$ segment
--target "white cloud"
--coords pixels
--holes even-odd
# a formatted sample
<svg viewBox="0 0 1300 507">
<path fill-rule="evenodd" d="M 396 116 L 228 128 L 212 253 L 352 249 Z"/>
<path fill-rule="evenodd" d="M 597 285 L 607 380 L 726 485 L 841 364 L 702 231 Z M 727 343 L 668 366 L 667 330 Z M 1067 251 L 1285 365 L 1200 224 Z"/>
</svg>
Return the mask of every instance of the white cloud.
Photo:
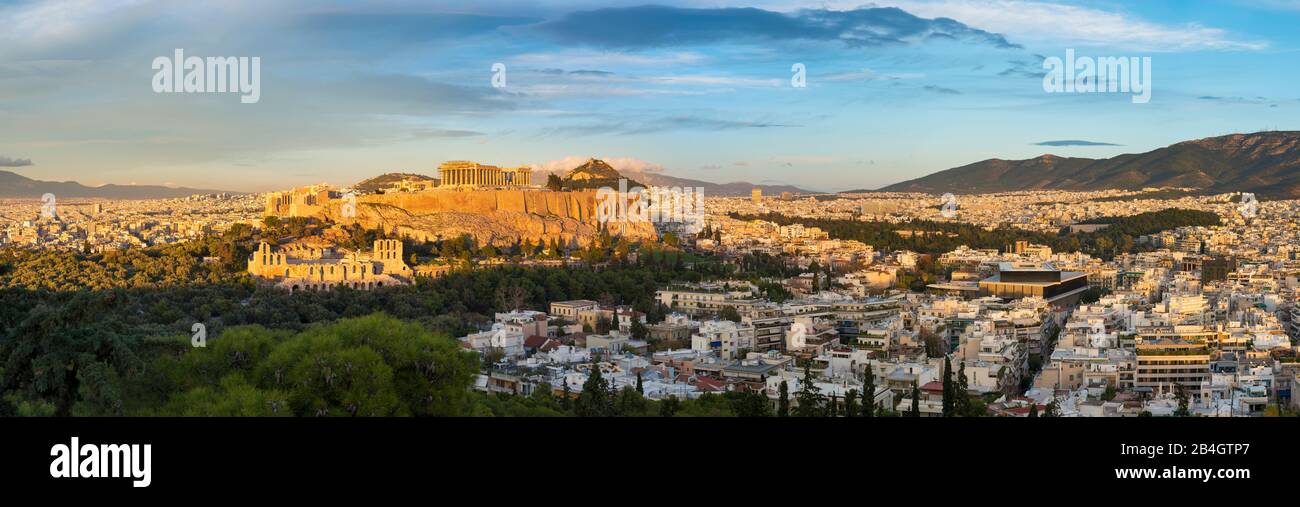
<svg viewBox="0 0 1300 507">
<path fill-rule="evenodd" d="M 118 20 L 123 12 L 145 4 L 146 0 L 52 0 L 42 2 L 0 7 L 0 26 L 5 27 L 0 32 L 0 39 L 9 39 L 35 45 L 63 42 L 85 36 L 103 28 L 106 22 Z"/>
<path fill-rule="evenodd" d="M 948 17 L 974 27 L 1006 35 L 1012 42 L 1025 44 L 1044 43 L 1113 47 L 1145 51 L 1237 50 L 1259 50 L 1268 47 L 1266 42 L 1237 39 L 1224 30 L 1192 23 L 1178 26 L 1164 25 L 1140 19 L 1130 15 L 1086 7 L 1027 0 L 878 0 L 881 5 L 896 6 L 922 17 Z"/>
<path fill-rule="evenodd" d="M 603 51 L 584 49 L 570 49 L 544 53 L 528 53 L 510 57 L 507 62 L 520 64 L 575 68 L 579 67 L 638 66 L 665 66 L 688 65 L 701 63 L 709 59 L 704 55 L 694 52 L 674 52 L 655 54 L 638 54 L 614 51 Z"/>
<path fill-rule="evenodd" d="M 752 6 L 783 11 L 792 11 L 806 8 L 844 10 L 865 6 L 897 7 L 924 18 L 948 17 L 972 27 L 1004 35 L 1010 42 L 1030 46 L 1039 44 L 1113 47 L 1132 50 L 1153 52 L 1207 50 L 1260 50 L 1269 47 L 1266 41 L 1240 39 L 1224 30 L 1193 23 L 1182 25 L 1169 25 L 1148 21 L 1127 13 L 1035 0 L 687 0 L 688 4 L 711 7 L 726 6 Z M 1300 5 L 1300 0 L 1254 0 L 1275 7 Z"/>
</svg>

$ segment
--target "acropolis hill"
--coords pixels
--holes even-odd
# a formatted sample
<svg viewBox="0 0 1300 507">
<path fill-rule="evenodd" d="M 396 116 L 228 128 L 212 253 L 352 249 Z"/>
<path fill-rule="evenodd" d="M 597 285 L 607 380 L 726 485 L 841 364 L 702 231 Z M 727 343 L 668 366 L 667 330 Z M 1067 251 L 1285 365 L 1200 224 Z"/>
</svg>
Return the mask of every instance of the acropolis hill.
<svg viewBox="0 0 1300 507">
<path fill-rule="evenodd" d="M 510 246 L 526 239 L 534 242 L 558 239 L 566 244 L 586 245 L 597 233 L 596 190 L 554 191 L 527 185 L 488 179 L 493 186 L 470 184 L 436 185 L 425 181 L 421 186 L 401 181 L 381 193 L 355 196 L 355 216 L 345 216 L 344 211 L 349 198 L 341 191 L 327 185 L 318 185 L 267 194 L 266 215 L 282 217 L 298 216 L 323 218 L 338 223 L 356 223 L 368 228 L 378 228 L 417 240 L 435 241 L 469 234 L 481 245 Z M 652 223 L 609 223 L 610 233 L 634 239 L 654 238 L 656 234 Z M 529 181 L 523 175 L 513 181 Z M 457 163 L 457 168 L 463 170 L 464 163 Z"/>
</svg>

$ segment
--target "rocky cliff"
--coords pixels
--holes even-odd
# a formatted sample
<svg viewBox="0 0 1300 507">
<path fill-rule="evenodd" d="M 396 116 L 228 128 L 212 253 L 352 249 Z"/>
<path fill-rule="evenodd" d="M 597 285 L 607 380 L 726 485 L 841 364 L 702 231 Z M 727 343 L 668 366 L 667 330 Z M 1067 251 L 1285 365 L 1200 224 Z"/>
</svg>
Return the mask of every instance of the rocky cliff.
<svg viewBox="0 0 1300 507">
<path fill-rule="evenodd" d="M 345 223 L 354 221 L 370 228 L 381 228 L 420 240 L 451 239 L 468 233 L 481 245 L 509 246 L 526 238 L 533 242 L 557 239 L 567 244 L 586 245 L 597 233 L 595 191 L 556 192 L 543 190 L 463 190 L 436 189 L 416 192 L 403 192 L 363 196 L 358 199 L 356 219 L 346 219 L 340 216 L 340 202 L 331 203 L 325 214 L 335 221 Z M 631 239 L 651 239 L 656 237 L 653 225 L 648 223 L 611 223 L 611 234 L 622 235 Z"/>
</svg>

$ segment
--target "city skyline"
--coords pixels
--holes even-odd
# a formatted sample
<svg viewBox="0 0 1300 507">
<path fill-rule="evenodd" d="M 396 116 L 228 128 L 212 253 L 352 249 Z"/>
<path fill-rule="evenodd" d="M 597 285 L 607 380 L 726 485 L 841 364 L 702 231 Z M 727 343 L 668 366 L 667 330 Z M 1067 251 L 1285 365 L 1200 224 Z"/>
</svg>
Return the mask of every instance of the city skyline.
<svg viewBox="0 0 1300 507">
<path fill-rule="evenodd" d="M 988 158 L 1023 159 L 1045 154 L 1097 158 L 1143 152 L 1180 141 L 1230 133 L 1289 128 L 1300 100 L 1289 88 L 1298 70 L 1276 63 L 1299 46 L 1289 30 L 1300 10 L 1286 2 L 1175 3 L 1049 2 L 881 1 L 872 8 L 849 2 L 782 2 L 670 1 L 637 8 L 638 2 L 483 2 L 470 7 L 402 2 L 277 3 L 269 7 L 237 2 L 214 6 L 180 6 L 143 2 L 2 2 L 0 22 L 12 27 L 0 52 L 0 161 L 5 169 L 40 180 L 73 180 L 89 185 L 136 183 L 264 192 L 322 181 L 347 183 L 389 171 L 429 174 L 444 160 L 466 159 L 507 166 L 567 169 L 591 156 L 606 159 L 615 167 L 725 183 L 792 184 L 819 191 L 876 188 Z M 261 100 L 248 105 L 232 94 L 159 94 L 150 89 L 151 61 L 176 49 L 198 55 L 261 58 Z M 1126 94 L 1054 94 L 1043 91 L 1043 60 L 1064 57 L 1069 49 L 1081 56 L 1152 58 L 1152 100 L 1135 105 Z M 504 87 L 493 87 L 496 63 L 504 64 Z M 794 87 L 794 66 L 802 65 L 806 87 Z"/>
</svg>

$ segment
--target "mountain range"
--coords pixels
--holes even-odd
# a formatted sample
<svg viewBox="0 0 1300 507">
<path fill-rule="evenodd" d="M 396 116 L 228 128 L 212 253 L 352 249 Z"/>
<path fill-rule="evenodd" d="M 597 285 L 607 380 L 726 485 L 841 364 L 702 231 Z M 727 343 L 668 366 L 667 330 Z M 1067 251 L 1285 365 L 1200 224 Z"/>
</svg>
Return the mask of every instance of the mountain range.
<svg viewBox="0 0 1300 507">
<path fill-rule="evenodd" d="M 1046 189 L 1063 190 L 1139 189 L 1151 187 L 1174 187 L 1193 188 L 1204 193 L 1252 192 L 1261 197 L 1280 199 L 1300 198 L 1300 131 L 1270 131 L 1247 134 L 1235 134 L 1182 142 L 1148 152 L 1098 159 L 1054 156 L 1049 154 L 1026 160 L 989 159 L 883 187 L 878 191 L 942 193 L 980 193 Z"/>
<path fill-rule="evenodd" d="M 660 173 L 646 172 L 624 171 L 628 176 L 651 185 L 667 187 L 697 187 L 702 188 L 706 196 L 749 196 L 752 189 L 757 188 L 761 190 L 765 196 L 778 195 L 783 192 L 790 192 L 796 194 L 814 194 L 819 192 L 805 189 L 790 185 L 775 185 L 755 184 L 743 181 L 726 183 L 715 183 L 698 180 L 672 176 Z"/>
<path fill-rule="evenodd" d="M 156 199 L 184 197 L 197 194 L 205 194 L 224 193 L 238 194 L 242 192 L 235 192 L 152 185 L 117 185 L 113 184 L 91 187 L 72 181 L 59 182 L 34 180 L 10 171 L 0 171 L 0 198 L 39 198 L 49 192 L 61 199 L 68 198 L 140 199 Z"/>
</svg>

